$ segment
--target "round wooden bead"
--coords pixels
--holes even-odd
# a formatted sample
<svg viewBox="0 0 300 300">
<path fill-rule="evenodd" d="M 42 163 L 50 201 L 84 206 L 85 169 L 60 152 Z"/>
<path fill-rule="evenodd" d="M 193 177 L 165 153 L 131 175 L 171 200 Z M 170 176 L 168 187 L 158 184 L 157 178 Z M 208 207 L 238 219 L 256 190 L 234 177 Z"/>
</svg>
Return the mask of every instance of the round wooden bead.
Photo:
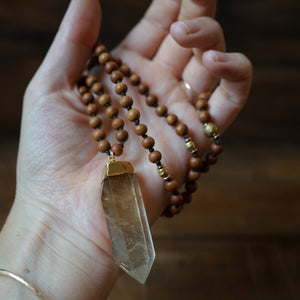
<svg viewBox="0 0 300 300">
<path fill-rule="evenodd" d="M 160 152 L 156 150 L 152 152 L 150 152 L 148 157 L 150 162 L 155 163 L 161 160 L 161 156 L 162 157 Z"/>
<path fill-rule="evenodd" d="M 112 57 L 112 60 L 118 64 L 118 66 L 121 66 L 122 62 L 121 58 L 117 56 L 113 56 L 115 57 Z"/>
<path fill-rule="evenodd" d="M 91 75 L 87 77 L 86 80 L 86 85 L 89 87 L 91 87 L 97 80 L 95 76 Z"/>
<path fill-rule="evenodd" d="M 201 159 L 198 157 L 191 157 L 190 159 L 190 163 L 189 161 L 191 168 L 195 168 L 196 169 L 201 167 L 202 163 Z"/>
<path fill-rule="evenodd" d="M 123 153 L 123 149 L 121 145 L 116 143 L 112 145 L 111 149 L 115 156 L 119 156 Z"/>
<path fill-rule="evenodd" d="M 140 94 L 144 94 L 148 92 L 149 90 L 149 86 L 145 83 L 140 83 L 138 87 L 138 91 Z"/>
<path fill-rule="evenodd" d="M 89 126 L 93 128 L 95 128 L 101 125 L 101 123 L 102 123 L 100 118 L 96 116 L 92 117 L 89 119 Z"/>
<path fill-rule="evenodd" d="M 123 74 L 119 71 L 113 71 L 110 76 L 111 81 L 114 83 L 118 83 L 118 82 L 122 81 L 123 78 Z"/>
<path fill-rule="evenodd" d="M 191 181 L 197 181 L 200 177 L 200 173 L 196 171 L 192 170 L 191 169 L 188 173 L 188 179 Z"/>
<path fill-rule="evenodd" d="M 137 120 L 137 118 L 138 120 L 140 116 L 140 112 L 136 109 L 131 109 L 127 112 L 127 116 L 128 120 L 133 121 Z"/>
<path fill-rule="evenodd" d="M 96 104 L 92 103 L 90 103 L 86 108 L 86 112 L 89 116 L 90 115 L 97 113 L 97 108 Z"/>
<path fill-rule="evenodd" d="M 211 92 L 201 92 L 198 97 L 198 99 L 202 99 L 207 100 L 211 97 Z"/>
<path fill-rule="evenodd" d="M 140 84 L 140 76 L 139 76 L 136 74 L 132 74 L 129 79 L 131 84 L 135 86 Z"/>
<path fill-rule="evenodd" d="M 186 181 L 185 187 L 187 192 L 190 193 L 195 193 L 197 189 L 197 183 L 194 181 L 188 181 L 187 183 Z"/>
<path fill-rule="evenodd" d="M 219 144 L 213 143 L 212 143 L 210 148 L 212 153 L 216 155 L 220 154 L 223 150 L 223 146 Z"/>
<path fill-rule="evenodd" d="M 120 129 L 122 130 L 118 130 L 115 135 L 117 140 L 121 142 L 125 142 L 128 138 L 128 132 L 126 130 Z"/>
<path fill-rule="evenodd" d="M 118 66 L 114 61 L 108 61 L 105 65 L 105 67 L 104 68 L 106 73 L 110 74 L 114 71 L 117 70 Z"/>
<path fill-rule="evenodd" d="M 131 97 L 127 95 L 126 96 L 122 96 L 120 99 L 120 105 L 124 108 L 126 108 L 132 106 L 133 102 L 133 101 L 132 97 Z"/>
<path fill-rule="evenodd" d="M 105 112 L 108 117 L 111 118 L 118 115 L 118 111 L 117 107 L 113 106 L 110 106 L 106 108 Z"/>
<path fill-rule="evenodd" d="M 183 195 L 183 202 L 186 204 L 191 202 L 192 200 L 192 195 L 190 193 L 186 192 L 184 192 Z"/>
<path fill-rule="evenodd" d="M 177 205 L 181 205 L 183 202 L 183 196 L 180 194 L 174 195 L 176 194 L 172 194 L 170 197 L 170 200 L 171 204 Z"/>
<path fill-rule="evenodd" d="M 146 104 L 149 106 L 155 106 L 157 104 L 158 100 L 156 96 L 152 94 L 150 96 L 149 94 L 146 98 Z"/>
<path fill-rule="evenodd" d="M 107 62 L 110 61 L 111 57 L 109 53 L 108 52 L 104 52 L 100 54 L 98 58 L 99 63 L 103 65 Z"/>
<path fill-rule="evenodd" d="M 167 107 L 164 105 L 158 105 L 156 108 L 156 113 L 158 116 L 162 116 L 161 117 L 166 115 L 168 111 Z"/>
<path fill-rule="evenodd" d="M 181 136 L 185 136 L 183 135 L 187 134 L 188 130 L 188 126 L 187 125 L 183 123 L 179 123 L 176 127 L 175 129 L 177 134 Z"/>
<path fill-rule="evenodd" d="M 92 86 L 92 91 L 96 94 L 100 93 L 103 89 L 103 85 L 99 82 L 95 82 Z"/>
<path fill-rule="evenodd" d="M 178 119 L 176 115 L 174 114 L 169 114 L 166 119 L 167 123 L 172 126 L 173 125 L 178 121 Z"/>
<path fill-rule="evenodd" d="M 85 86 L 80 86 L 78 89 L 79 92 L 82 96 L 83 94 L 88 92 L 88 88 Z"/>
<path fill-rule="evenodd" d="M 122 64 L 119 69 L 124 75 L 125 76 L 129 76 L 131 72 L 131 71 L 128 65 L 124 64 Z"/>
<path fill-rule="evenodd" d="M 103 153 L 109 150 L 110 150 L 111 147 L 109 142 L 106 140 L 102 140 L 98 143 L 98 147 L 99 151 Z"/>
<path fill-rule="evenodd" d="M 106 47 L 103 45 L 99 45 L 94 49 L 94 53 L 97 57 L 98 56 L 103 53 L 108 51 Z"/>
<path fill-rule="evenodd" d="M 98 97 L 98 103 L 103 106 L 105 106 L 105 105 L 110 103 L 111 99 L 109 95 L 107 94 L 102 94 L 102 95 Z"/>
<path fill-rule="evenodd" d="M 104 139 L 105 137 L 105 132 L 101 129 L 95 129 L 93 133 L 93 138 L 97 141 L 101 140 L 99 139 Z"/>
<path fill-rule="evenodd" d="M 208 111 L 206 110 L 204 111 L 200 111 L 198 117 L 201 123 L 202 122 L 208 122 L 210 118 L 210 115 Z"/>
<path fill-rule="evenodd" d="M 206 157 L 206 161 L 211 165 L 215 164 L 217 161 L 217 157 L 210 153 L 208 153 Z"/>
<path fill-rule="evenodd" d="M 112 123 L 112 128 L 116 130 L 123 127 L 124 125 L 124 121 L 122 119 L 118 118 L 117 118 L 113 120 Z"/>
<path fill-rule="evenodd" d="M 195 105 L 196 109 L 200 110 L 202 109 L 206 109 L 207 107 L 207 100 L 201 99 L 199 99 L 196 103 Z"/>
<path fill-rule="evenodd" d="M 119 84 L 118 82 L 115 86 L 115 92 L 119 95 L 120 95 L 127 92 L 127 85 L 125 83 L 121 82 Z"/>
<path fill-rule="evenodd" d="M 182 205 L 176 205 L 174 204 L 170 206 L 170 210 L 171 214 L 175 215 L 180 213 L 181 209 L 182 209 Z"/>
<path fill-rule="evenodd" d="M 178 184 L 176 180 L 172 180 L 170 181 L 166 181 L 165 184 L 165 188 L 166 190 L 171 192 L 172 191 L 176 190 L 178 188 Z"/>
<path fill-rule="evenodd" d="M 147 126 L 144 124 L 138 124 L 140 125 L 136 125 L 135 128 L 135 133 L 138 135 L 142 136 L 146 134 L 147 130 Z"/>
<path fill-rule="evenodd" d="M 154 147 L 153 146 L 155 145 L 155 142 L 153 138 L 149 136 L 145 138 L 142 141 L 142 145 L 145 149 L 149 149 Z"/>
<path fill-rule="evenodd" d="M 93 101 L 93 97 L 91 93 L 87 92 L 83 94 L 81 98 L 82 103 L 84 103 L 86 105 L 89 103 Z"/>
</svg>

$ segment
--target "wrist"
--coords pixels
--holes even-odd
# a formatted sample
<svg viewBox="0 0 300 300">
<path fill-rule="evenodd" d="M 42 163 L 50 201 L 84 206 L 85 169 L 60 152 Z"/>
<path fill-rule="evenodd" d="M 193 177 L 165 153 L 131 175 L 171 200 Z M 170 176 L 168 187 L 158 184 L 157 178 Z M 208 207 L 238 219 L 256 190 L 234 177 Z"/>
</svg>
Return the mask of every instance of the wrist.
<svg viewBox="0 0 300 300">
<path fill-rule="evenodd" d="M 40 290 L 49 300 L 54 299 L 105 299 L 109 293 L 116 279 L 118 271 L 110 254 L 106 252 L 97 245 L 75 230 L 65 222 L 56 217 L 48 209 L 41 209 L 41 207 L 34 207 L 23 201 L 16 200 L 7 221 L 3 228 L 0 237 L 0 267 L 4 268 L 16 274 L 30 282 Z M 10 283 L 7 288 L 16 287 L 15 299 L 19 299 L 17 296 L 17 285 Z M 0 284 L 4 291 L 6 291 L 4 284 L 8 281 L 0 279 Z"/>
</svg>

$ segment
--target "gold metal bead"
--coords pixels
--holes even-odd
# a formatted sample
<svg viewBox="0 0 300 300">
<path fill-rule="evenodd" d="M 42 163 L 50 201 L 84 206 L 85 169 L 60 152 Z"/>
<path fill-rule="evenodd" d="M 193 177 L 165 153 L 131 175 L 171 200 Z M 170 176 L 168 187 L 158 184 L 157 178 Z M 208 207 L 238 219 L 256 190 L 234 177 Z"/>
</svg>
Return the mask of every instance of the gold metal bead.
<svg viewBox="0 0 300 300">
<path fill-rule="evenodd" d="M 210 138 L 214 138 L 219 135 L 218 127 L 214 124 L 209 122 L 204 124 L 204 131 L 206 135 Z"/>
<path fill-rule="evenodd" d="M 197 148 L 195 144 L 191 138 L 187 138 L 185 141 L 186 143 L 186 147 L 188 150 L 189 151 L 192 153 L 195 153 L 197 150 Z"/>
<path fill-rule="evenodd" d="M 169 178 L 169 174 L 168 169 L 164 166 L 162 165 L 157 167 L 159 176 L 163 178 L 165 180 Z"/>
</svg>

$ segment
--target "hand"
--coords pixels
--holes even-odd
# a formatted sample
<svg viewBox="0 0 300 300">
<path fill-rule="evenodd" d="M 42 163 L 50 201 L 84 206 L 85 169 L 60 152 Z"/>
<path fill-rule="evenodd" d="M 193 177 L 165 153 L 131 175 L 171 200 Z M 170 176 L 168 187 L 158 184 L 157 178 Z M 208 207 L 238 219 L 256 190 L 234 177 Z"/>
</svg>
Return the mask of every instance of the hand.
<svg viewBox="0 0 300 300">
<path fill-rule="evenodd" d="M 101 203 L 101 182 L 107 156 L 98 152 L 83 105 L 75 88 L 76 83 L 97 39 L 100 26 L 100 8 L 97 0 L 73 0 L 56 37 L 44 61 L 31 82 L 25 94 L 17 172 L 17 190 L 14 208 L 6 225 L 6 232 L 16 232 L 21 230 L 36 241 L 33 256 L 41 252 L 40 248 L 46 245 L 45 255 L 55 252 L 62 264 L 68 265 L 62 275 L 60 267 L 53 263 L 51 276 L 58 277 L 53 281 L 60 286 L 57 290 L 52 292 L 54 298 L 69 299 L 57 295 L 70 292 L 70 284 L 77 299 L 92 299 L 97 296 L 104 298 L 114 282 L 117 271 L 112 262 L 110 245 Z M 167 105 L 170 113 L 174 113 L 189 126 L 191 134 L 203 153 L 208 144 L 195 110 L 182 84 L 182 80 L 188 81 L 196 92 L 215 89 L 210 100 L 210 113 L 221 131 L 225 130 L 237 115 L 247 99 L 251 81 L 251 63 L 241 54 L 225 52 L 225 44 L 221 27 L 213 18 L 216 0 L 204 1 L 186 0 L 180 1 L 154 0 L 144 17 L 117 48 L 112 50 L 149 84 L 151 92 L 158 96 L 160 103 Z M 135 107 L 141 112 L 141 122 L 146 124 L 156 142 L 155 147 L 163 154 L 162 163 L 168 167 L 172 177 L 181 182 L 187 168 L 189 155 L 186 150 L 184 140 L 176 135 L 163 119 L 156 117 L 152 109 L 143 104 L 142 96 L 132 92 Z M 126 122 L 126 129 L 129 133 L 129 139 L 125 144 L 124 154 L 119 159 L 131 161 L 137 170 L 149 219 L 151 223 L 160 215 L 167 203 L 162 180 L 157 173 L 155 164 L 148 162 L 148 152 L 140 147 L 140 139 L 135 136 L 133 125 Z M 62 284 L 58 279 L 68 271 L 70 278 Z M 38 282 L 41 286 L 49 275 L 44 273 Z M 113 139 L 114 132 L 107 128 L 107 135 Z M 81 287 L 75 286 L 80 277 Z"/>
</svg>

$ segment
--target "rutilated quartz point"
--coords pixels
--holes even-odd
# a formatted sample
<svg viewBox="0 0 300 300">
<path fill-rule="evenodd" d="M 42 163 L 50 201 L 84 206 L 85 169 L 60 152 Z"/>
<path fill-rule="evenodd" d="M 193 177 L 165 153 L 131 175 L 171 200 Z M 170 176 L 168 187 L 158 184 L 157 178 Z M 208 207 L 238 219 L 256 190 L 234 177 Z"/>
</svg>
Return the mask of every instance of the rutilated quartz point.
<svg viewBox="0 0 300 300">
<path fill-rule="evenodd" d="M 129 162 L 109 161 L 106 165 L 106 172 L 103 183 L 102 201 L 110 238 L 114 257 L 116 264 L 132 277 L 141 283 L 145 283 L 151 269 L 155 257 L 155 253 L 150 230 L 139 184 L 137 176 L 133 167 Z"/>
</svg>

